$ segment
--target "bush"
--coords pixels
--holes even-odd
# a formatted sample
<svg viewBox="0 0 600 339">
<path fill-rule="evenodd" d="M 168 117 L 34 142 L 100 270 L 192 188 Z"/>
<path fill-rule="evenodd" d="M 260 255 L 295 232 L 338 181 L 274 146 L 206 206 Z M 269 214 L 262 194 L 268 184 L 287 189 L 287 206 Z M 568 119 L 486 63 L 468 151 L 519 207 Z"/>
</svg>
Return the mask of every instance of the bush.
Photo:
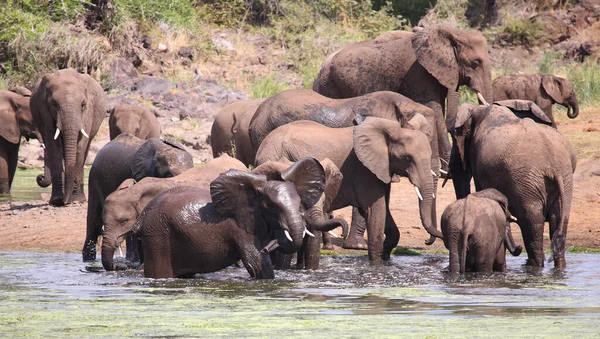
<svg viewBox="0 0 600 339">
<path fill-rule="evenodd" d="M 512 45 L 521 45 L 534 46 L 539 45 L 543 36 L 543 28 L 536 20 L 532 19 L 515 18 L 510 16 L 507 16 L 506 24 L 503 31 L 500 35 L 500 38 Z"/>
<path fill-rule="evenodd" d="M 566 77 L 574 86 L 580 107 L 595 105 L 598 105 L 598 101 L 600 97 L 600 60 L 596 59 L 588 59 L 582 64 L 573 64 L 566 68 Z"/>
<path fill-rule="evenodd" d="M 272 75 L 269 76 L 261 79 L 254 80 L 250 85 L 251 89 L 252 97 L 256 99 L 259 98 L 266 98 L 270 97 L 292 87 L 280 81 Z"/>
</svg>

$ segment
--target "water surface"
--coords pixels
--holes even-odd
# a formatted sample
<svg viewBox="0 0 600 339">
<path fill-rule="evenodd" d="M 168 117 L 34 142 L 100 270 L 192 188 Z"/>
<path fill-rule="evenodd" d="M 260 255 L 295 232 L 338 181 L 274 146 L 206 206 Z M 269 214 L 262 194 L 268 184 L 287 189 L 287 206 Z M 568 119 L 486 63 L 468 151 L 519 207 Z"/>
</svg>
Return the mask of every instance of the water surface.
<svg viewBox="0 0 600 339">
<path fill-rule="evenodd" d="M 369 266 L 366 257 L 324 257 L 322 269 L 312 272 L 292 270 L 276 272 L 276 279 L 271 281 L 251 280 L 243 268 L 232 268 L 211 274 L 198 275 L 193 279 L 146 279 L 141 271 L 113 272 L 90 272 L 77 253 L 0 252 L 0 337 L 30 336 L 87 337 L 91 336 L 278 337 L 430 337 L 438 338 L 483 336 L 502 337 L 600 337 L 600 255 L 567 253 L 568 268 L 562 273 L 555 273 L 552 267 L 536 272 L 521 266 L 525 257 L 508 258 L 509 271 L 505 274 L 494 274 L 490 276 L 469 276 L 457 282 L 449 282 L 443 270 L 447 265 L 447 255 L 394 256 L 390 264 L 379 267 Z"/>
</svg>

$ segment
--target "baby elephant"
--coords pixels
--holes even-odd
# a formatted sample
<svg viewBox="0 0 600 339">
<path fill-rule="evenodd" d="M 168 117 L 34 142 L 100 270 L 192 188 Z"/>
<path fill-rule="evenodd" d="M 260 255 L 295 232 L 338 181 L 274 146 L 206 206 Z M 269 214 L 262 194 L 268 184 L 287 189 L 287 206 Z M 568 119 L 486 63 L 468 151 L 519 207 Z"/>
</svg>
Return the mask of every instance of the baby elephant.
<svg viewBox="0 0 600 339">
<path fill-rule="evenodd" d="M 532 101 L 541 108 L 551 121 L 553 126 L 556 127 L 555 121 L 552 114 L 552 105 L 556 103 L 561 105 L 567 108 L 567 116 L 572 119 L 578 117 L 579 109 L 577 98 L 572 84 L 566 79 L 556 76 L 548 74 L 510 74 L 501 76 L 494 80 L 493 85 L 494 101 L 500 101 L 512 99 L 519 99 Z"/>
<path fill-rule="evenodd" d="M 507 248 L 512 255 L 517 256 L 522 252 L 522 246 L 515 246 L 510 229 L 509 219 L 513 219 L 508 210 L 508 202 L 506 197 L 496 189 L 486 189 L 481 191 L 470 194 L 466 198 L 455 201 L 446 208 L 441 219 L 441 226 L 445 246 L 450 252 L 450 272 L 453 276 L 458 272 L 463 273 L 467 271 L 480 272 L 505 271 L 505 253 Z"/>
<path fill-rule="evenodd" d="M 161 133 L 161 126 L 154 114 L 147 107 L 136 106 L 116 105 L 109 113 L 109 131 L 111 141 L 121 134 L 128 133 L 144 140 L 152 138 L 159 138 Z"/>
</svg>

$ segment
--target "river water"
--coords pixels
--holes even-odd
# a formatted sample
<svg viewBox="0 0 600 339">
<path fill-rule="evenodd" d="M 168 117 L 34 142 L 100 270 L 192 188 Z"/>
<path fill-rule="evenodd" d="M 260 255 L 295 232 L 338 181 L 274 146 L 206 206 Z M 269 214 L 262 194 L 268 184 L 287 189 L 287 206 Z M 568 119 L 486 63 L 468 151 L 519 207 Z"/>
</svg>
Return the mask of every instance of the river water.
<svg viewBox="0 0 600 339">
<path fill-rule="evenodd" d="M 456 282 L 450 282 L 444 270 L 448 263 L 447 255 L 394 256 L 389 264 L 377 267 L 369 265 L 366 257 L 330 256 L 323 258 L 321 270 L 311 272 L 295 270 L 277 271 L 275 280 L 261 281 L 249 279 L 245 268 L 231 268 L 212 274 L 197 275 L 194 279 L 147 279 L 141 271 L 109 272 L 94 272 L 101 263 L 83 264 L 79 253 L 0 252 L 0 338 L 25 336 L 44 337 L 148 336 L 201 337 L 374 337 L 428 337 L 437 338 L 460 337 L 561 337 L 600 338 L 600 255 L 567 253 L 567 270 L 558 274 L 551 266 L 537 272 L 522 266 L 526 257 L 508 257 L 508 273 L 485 276 L 469 275 Z"/>
</svg>

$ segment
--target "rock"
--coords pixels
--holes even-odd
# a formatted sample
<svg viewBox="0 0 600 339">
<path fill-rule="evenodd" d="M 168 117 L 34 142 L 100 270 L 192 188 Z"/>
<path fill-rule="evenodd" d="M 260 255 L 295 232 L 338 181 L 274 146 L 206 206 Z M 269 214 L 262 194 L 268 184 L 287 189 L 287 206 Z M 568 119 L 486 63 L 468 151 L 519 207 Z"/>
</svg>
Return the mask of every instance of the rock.
<svg viewBox="0 0 600 339">
<path fill-rule="evenodd" d="M 148 76 L 150 77 L 145 77 L 140 80 L 133 85 L 132 90 L 137 91 L 141 93 L 154 94 L 158 94 L 166 92 L 171 89 L 171 83 L 166 79 L 159 77 Z"/>
<path fill-rule="evenodd" d="M 232 43 L 227 40 L 220 38 L 211 38 L 211 41 L 213 45 L 217 50 L 226 51 L 236 51 L 236 50 Z"/>
<path fill-rule="evenodd" d="M 189 59 L 189 60 L 193 60 L 193 52 L 192 48 L 185 46 L 181 46 L 178 52 L 178 56 Z"/>
<path fill-rule="evenodd" d="M 109 67 L 109 88 L 116 88 L 122 86 L 129 86 L 133 84 L 139 78 L 138 73 L 132 62 L 122 58 L 118 58 L 113 60 Z"/>
<path fill-rule="evenodd" d="M 166 44 L 162 43 L 159 43 L 157 47 L 157 51 L 163 53 L 167 52 L 169 49 L 169 48 Z"/>
<path fill-rule="evenodd" d="M 252 65 L 256 65 L 260 64 L 260 58 L 257 56 L 251 56 L 249 59 L 250 64 Z"/>
</svg>

